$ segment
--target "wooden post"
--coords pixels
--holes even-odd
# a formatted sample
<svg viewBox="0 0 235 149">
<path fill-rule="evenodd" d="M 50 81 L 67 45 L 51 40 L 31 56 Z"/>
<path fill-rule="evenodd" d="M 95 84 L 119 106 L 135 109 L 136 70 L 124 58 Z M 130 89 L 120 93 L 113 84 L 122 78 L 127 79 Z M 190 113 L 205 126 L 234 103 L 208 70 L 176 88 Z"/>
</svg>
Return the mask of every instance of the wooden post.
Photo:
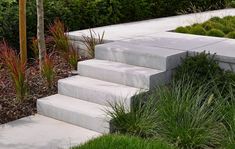
<svg viewBox="0 0 235 149">
<path fill-rule="evenodd" d="M 20 50 L 21 62 L 25 64 L 26 64 L 27 60 L 27 45 L 26 28 L 26 0 L 19 0 L 19 29 L 20 45 Z"/>
</svg>

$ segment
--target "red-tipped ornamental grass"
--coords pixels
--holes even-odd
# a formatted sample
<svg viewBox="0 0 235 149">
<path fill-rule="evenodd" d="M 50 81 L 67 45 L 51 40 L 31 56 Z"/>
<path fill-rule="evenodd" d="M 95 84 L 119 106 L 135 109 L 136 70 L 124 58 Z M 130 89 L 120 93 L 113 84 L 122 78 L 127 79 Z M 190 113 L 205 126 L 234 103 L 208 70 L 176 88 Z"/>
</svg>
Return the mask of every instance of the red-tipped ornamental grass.
<svg viewBox="0 0 235 149">
<path fill-rule="evenodd" d="M 44 61 L 43 62 L 41 74 L 42 74 L 43 78 L 45 78 L 47 82 L 48 88 L 51 88 L 52 87 L 55 76 L 54 65 L 52 59 L 50 55 L 46 54 L 44 58 Z"/>
<path fill-rule="evenodd" d="M 22 63 L 18 54 L 4 41 L 0 43 L 0 57 L 5 65 L 6 65 L 8 69 L 15 87 L 17 99 L 21 101 L 23 101 L 25 98 L 27 94 L 27 88 L 26 71 L 26 63 Z"/>
<path fill-rule="evenodd" d="M 95 46 L 99 44 L 103 44 L 104 42 L 104 36 L 105 32 L 101 33 L 103 34 L 101 35 L 92 30 L 89 30 L 90 34 L 90 36 L 81 36 L 83 37 L 83 41 L 82 41 L 85 46 L 85 47 L 88 52 L 89 59 L 90 58 L 94 58 L 95 54 Z"/>
<path fill-rule="evenodd" d="M 79 56 L 78 50 L 74 49 L 76 48 L 71 47 L 69 50 L 68 54 L 67 57 L 68 55 L 67 60 L 71 67 L 75 70 L 77 69 L 77 64 L 80 59 L 80 54 Z"/>
<path fill-rule="evenodd" d="M 66 35 L 67 30 L 64 24 L 58 19 L 56 19 L 53 25 L 50 25 L 50 27 L 49 31 L 52 37 L 54 44 L 55 42 L 55 47 L 70 65 L 73 69 L 76 69 L 78 60 L 80 59 L 78 51 L 75 49 L 73 45 L 69 43 L 69 40 L 67 34 Z"/>
<path fill-rule="evenodd" d="M 54 22 L 54 24 L 50 25 L 49 30 L 50 33 L 53 39 L 53 41 L 55 44 L 57 50 L 63 53 L 67 53 L 69 49 L 69 43 L 67 35 L 64 33 L 67 31 L 64 24 L 58 19 L 57 18 Z"/>
</svg>

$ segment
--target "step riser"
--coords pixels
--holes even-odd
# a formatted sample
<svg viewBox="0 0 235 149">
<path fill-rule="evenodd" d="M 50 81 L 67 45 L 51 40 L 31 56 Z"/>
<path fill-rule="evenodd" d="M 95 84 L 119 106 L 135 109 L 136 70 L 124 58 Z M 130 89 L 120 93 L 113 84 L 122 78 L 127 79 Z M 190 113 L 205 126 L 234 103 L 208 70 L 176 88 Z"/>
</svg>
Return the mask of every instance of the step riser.
<svg viewBox="0 0 235 149">
<path fill-rule="evenodd" d="M 170 71 L 166 71 L 160 74 L 157 74 L 150 77 L 150 89 L 153 89 L 159 86 L 164 85 L 170 83 L 170 82 L 172 78 L 172 71 L 168 70 Z"/>
<path fill-rule="evenodd" d="M 121 72 L 105 69 L 103 69 L 86 65 L 80 64 L 78 64 L 78 71 L 80 75 L 93 78 L 110 82 L 117 83 L 129 86 L 146 89 L 150 89 L 156 86 L 164 84 L 168 82 L 169 82 L 169 79 L 167 77 L 167 72 L 163 72 L 153 75 L 136 74 L 125 72 Z"/>
<path fill-rule="evenodd" d="M 46 104 L 42 102 L 38 101 L 37 104 L 37 109 L 39 114 L 49 117 L 59 120 L 76 125 L 81 127 L 95 131 L 101 133 L 109 133 L 110 129 L 110 125 L 109 124 L 108 119 L 98 117 L 94 117 L 87 115 L 82 114 L 84 113 L 72 112 L 74 111 L 69 111 L 69 109 L 64 109 L 56 107 L 55 107 L 52 105 Z"/>
<path fill-rule="evenodd" d="M 115 95 L 109 94 L 104 92 L 93 90 L 89 88 L 85 88 L 74 86 L 70 84 L 64 83 L 59 81 L 58 84 L 58 92 L 59 94 L 71 97 L 76 98 L 87 101 L 95 103 L 106 106 L 110 106 L 110 104 L 117 102 L 123 102 L 125 103 L 127 107 L 129 107 L 131 103 L 131 96 L 129 97 L 122 97 L 121 93 L 119 97 Z"/>
</svg>

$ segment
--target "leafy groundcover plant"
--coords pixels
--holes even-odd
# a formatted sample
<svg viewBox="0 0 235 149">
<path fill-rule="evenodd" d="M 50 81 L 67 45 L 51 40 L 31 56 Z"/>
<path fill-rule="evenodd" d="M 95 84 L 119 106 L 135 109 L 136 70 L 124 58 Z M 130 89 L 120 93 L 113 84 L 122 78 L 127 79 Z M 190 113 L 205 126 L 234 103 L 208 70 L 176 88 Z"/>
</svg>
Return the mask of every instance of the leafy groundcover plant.
<svg viewBox="0 0 235 149">
<path fill-rule="evenodd" d="M 163 141 L 153 140 L 145 140 L 137 137 L 120 135 L 108 135 L 95 139 L 85 144 L 78 147 L 74 147 L 70 149 L 173 149 L 173 147 L 167 144 Z"/>
<path fill-rule="evenodd" d="M 215 17 L 214 17 L 207 21 L 203 23 L 199 24 L 195 24 L 191 26 L 181 27 L 179 27 L 174 31 L 180 33 L 185 33 L 192 34 L 209 36 L 220 37 L 231 38 L 235 39 L 235 17 L 233 16 L 228 16 L 223 18 Z"/>
<path fill-rule="evenodd" d="M 114 112 L 110 111 L 107 113 L 113 118 L 112 122 L 113 132 L 137 136 L 146 139 L 152 138 L 163 140 L 177 148 L 184 149 L 206 149 L 229 148 L 234 148 L 235 142 L 234 134 L 235 122 L 235 104 L 234 91 L 235 83 L 234 74 L 231 72 L 226 72 L 220 68 L 212 56 L 204 53 L 202 53 L 194 57 L 189 57 L 184 60 L 182 65 L 176 70 L 176 74 L 171 84 L 167 86 L 163 86 L 143 94 L 135 96 L 133 99 L 133 103 L 130 109 L 125 109 L 125 105 L 118 103 L 112 105 Z"/>
</svg>

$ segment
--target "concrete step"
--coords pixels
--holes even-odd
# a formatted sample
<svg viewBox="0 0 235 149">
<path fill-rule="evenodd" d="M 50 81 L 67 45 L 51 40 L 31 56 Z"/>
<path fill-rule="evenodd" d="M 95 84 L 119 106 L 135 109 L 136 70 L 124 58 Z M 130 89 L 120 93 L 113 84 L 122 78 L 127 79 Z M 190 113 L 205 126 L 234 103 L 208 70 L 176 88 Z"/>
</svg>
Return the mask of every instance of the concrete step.
<svg viewBox="0 0 235 149">
<path fill-rule="evenodd" d="M 37 102 L 37 109 L 39 114 L 53 118 L 79 126 L 88 129 L 101 133 L 108 133 L 109 131 L 109 119 L 105 111 L 109 109 L 110 110 L 112 110 L 108 107 L 107 107 L 97 104 L 78 99 L 72 98 L 70 97 L 57 94 L 58 95 L 55 95 L 40 99 Z"/>
<path fill-rule="evenodd" d="M 170 78 L 166 71 L 157 70 L 144 67 L 140 67 L 116 62 L 101 60 L 96 59 L 92 59 L 92 60 L 83 61 L 78 63 L 78 71 L 80 75 L 97 79 L 115 83 L 136 87 L 138 88 L 149 89 L 162 84 L 169 82 Z"/>
<path fill-rule="evenodd" d="M 103 105 L 108 106 L 111 104 L 109 103 L 121 102 L 125 103 L 127 107 L 129 107 L 131 103 L 131 97 L 141 91 L 140 90 L 140 89 L 119 84 L 108 82 L 90 78 L 77 75 L 78 76 L 75 76 L 64 79 L 58 81 L 58 90 L 59 94 L 60 94 L 76 98 Z"/>
<path fill-rule="evenodd" d="M 135 45 L 127 42 L 122 41 L 118 41 L 118 42 L 109 43 L 102 45 L 100 45 L 96 46 L 95 55 L 96 59 L 107 60 L 118 62 L 139 66 L 151 68 L 166 71 L 164 70 L 169 70 L 173 69 L 178 66 L 181 62 L 181 58 L 185 57 L 187 52 L 183 51 L 164 48 L 147 46 L 143 44 L 144 46 L 139 45 Z"/>
</svg>

